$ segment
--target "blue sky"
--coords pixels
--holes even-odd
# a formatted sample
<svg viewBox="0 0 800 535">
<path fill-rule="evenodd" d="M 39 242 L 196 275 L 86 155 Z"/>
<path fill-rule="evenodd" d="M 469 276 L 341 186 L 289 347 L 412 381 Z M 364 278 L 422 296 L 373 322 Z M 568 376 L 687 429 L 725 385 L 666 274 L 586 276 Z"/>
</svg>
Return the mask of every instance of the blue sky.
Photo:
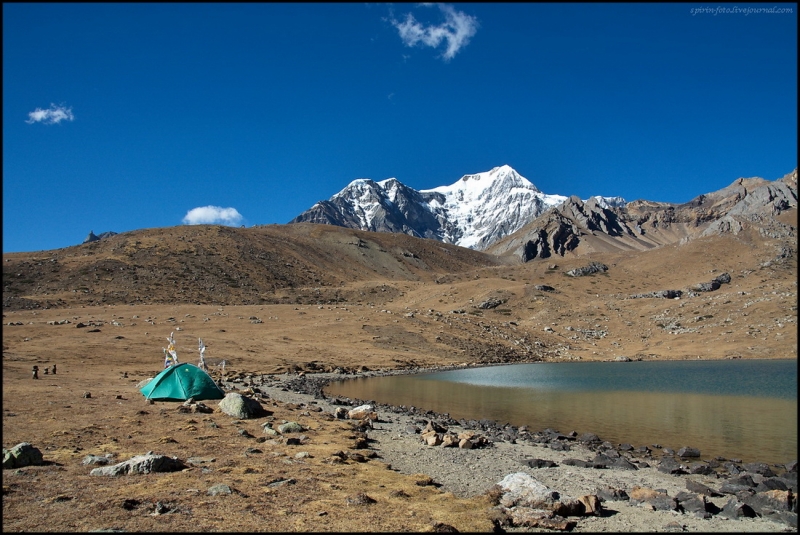
<svg viewBox="0 0 800 535">
<path fill-rule="evenodd" d="M 508 163 L 547 194 L 588 196 L 599 195 L 679 203 L 724 187 L 740 177 L 780 178 L 797 166 L 797 4 L 215 4 L 73 4 L 3 3 L 3 252 L 49 250 L 79 244 L 87 234 L 207 222 L 234 225 L 283 224 L 357 178 L 396 179 L 416 189 L 429 189 Z"/>
</svg>

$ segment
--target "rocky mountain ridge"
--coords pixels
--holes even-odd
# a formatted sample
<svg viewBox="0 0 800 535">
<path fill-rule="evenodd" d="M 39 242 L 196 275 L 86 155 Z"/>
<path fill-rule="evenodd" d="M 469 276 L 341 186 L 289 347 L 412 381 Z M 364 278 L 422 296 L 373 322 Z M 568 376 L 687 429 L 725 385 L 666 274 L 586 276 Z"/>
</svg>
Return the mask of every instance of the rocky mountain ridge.
<svg viewBox="0 0 800 535">
<path fill-rule="evenodd" d="M 612 206 L 591 199 L 585 202 L 575 196 L 549 209 L 523 228 L 490 246 L 486 251 L 498 255 L 510 254 L 524 262 L 537 258 L 603 251 L 645 250 L 675 243 L 682 244 L 694 239 L 729 233 L 737 234 L 747 228 L 754 228 L 763 235 L 775 238 L 796 236 L 794 228 L 775 219 L 780 214 L 797 206 L 797 168 L 777 181 L 768 181 L 760 178 L 738 179 L 726 188 L 699 196 L 684 204 L 661 203 L 649 201 L 638 201 Z"/>
</svg>

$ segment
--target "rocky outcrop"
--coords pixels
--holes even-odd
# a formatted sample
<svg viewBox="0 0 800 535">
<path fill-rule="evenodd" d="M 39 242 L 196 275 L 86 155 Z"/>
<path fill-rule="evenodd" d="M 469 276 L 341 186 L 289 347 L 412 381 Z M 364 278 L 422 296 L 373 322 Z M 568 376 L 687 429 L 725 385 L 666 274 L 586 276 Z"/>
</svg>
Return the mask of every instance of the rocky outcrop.
<svg viewBox="0 0 800 535">
<path fill-rule="evenodd" d="M 604 264 L 597 262 L 592 262 L 586 266 L 585 266 L 567 271 L 566 274 L 572 277 L 578 277 L 606 271 L 608 270 L 608 267 Z"/>
<path fill-rule="evenodd" d="M 111 237 L 118 233 L 111 231 L 104 232 L 96 236 L 91 230 L 83 242 L 83 244 L 89 243 Z"/>
</svg>

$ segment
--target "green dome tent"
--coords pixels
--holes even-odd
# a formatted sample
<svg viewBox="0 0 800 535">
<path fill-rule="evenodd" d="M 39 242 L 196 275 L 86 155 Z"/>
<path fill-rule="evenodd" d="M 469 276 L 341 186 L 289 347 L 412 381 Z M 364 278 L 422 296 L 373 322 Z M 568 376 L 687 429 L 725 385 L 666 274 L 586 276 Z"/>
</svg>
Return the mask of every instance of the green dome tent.
<svg viewBox="0 0 800 535">
<path fill-rule="evenodd" d="M 192 397 L 195 401 L 224 398 L 225 394 L 205 371 L 194 365 L 187 363 L 181 363 L 166 368 L 154 378 L 141 388 L 140 392 L 148 399 L 159 401 L 185 401 Z"/>
</svg>

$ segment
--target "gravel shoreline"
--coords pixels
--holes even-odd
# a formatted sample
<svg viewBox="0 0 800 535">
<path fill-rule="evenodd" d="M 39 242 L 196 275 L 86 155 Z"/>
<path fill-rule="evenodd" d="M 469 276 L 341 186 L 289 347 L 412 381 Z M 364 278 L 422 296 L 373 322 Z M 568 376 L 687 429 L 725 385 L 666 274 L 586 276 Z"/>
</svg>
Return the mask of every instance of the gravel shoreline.
<svg viewBox="0 0 800 535">
<path fill-rule="evenodd" d="M 500 428 L 498 422 L 453 420 L 448 416 L 417 408 L 412 411 L 406 408 L 372 403 L 379 417 L 368 432 L 371 447 L 392 469 L 404 474 L 427 474 L 444 491 L 459 497 L 470 497 L 483 494 L 507 475 L 519 472 L 527 473 L 545 485 L 565 495 L 574 497 L 605 492 L 602 515 L 582 517 L 572 531 L 583 532 L 612 531 L 634 532 L 639 531 L 796 532 L 796 501 L 792 511 L 731 519 L 721 514 L 708 515 L 670 510 L 655 510 L 651 504 L 624 499 L 609 500 L 609 492 L 616 489 L 630 493 L 636 486 L 659 490 L 672 497 L 687 493 L 687 480 L 716 490 L 735 477 L 750 476 L 755 481 L 764 481 L 764 475 L 749 472 L 740 464 L 720 458 L 685 459 L 656 452 L 633 452 L 601 441 L 583 442 L 589 437 L 563 435 L 552 430 L 533 431 L 511 426 Z M 273 399 L 283 402 L 316 404 L 328 413 L 339 407 L 352 408 L 368 401 L 336 398 L 325 395 L 324 388 L 329 382 L 355 378 L 428 372 L 432 369 L 416 369 L 347 373 L 289 374 L 267 376 L 260 381 L 259 390 Z M 413 428 L 420 430 L 432 420 L 457 433 L 469 429 L 490 437 L 490 447 L 467 449 L 425 445 Z M 628 469 L 609 467 L 603 469 L 570 464 L 569 459 L 591 462 L 601 453 L 626 460 Z M 733 498 L 739 499 L 748 495 L 721 494 L 710 496 L 706 500 L 721 510 Z M 797 491 L 796 466 L 791 473 L 783 467 L 773 467 L 775 473 L 790 478 L 786 482 L 795 496 Z M 675 458 L 678 473 L 667 473 L 657 467 L 663 458 Z M 509 531 L 546 531 L 538 528 L 510 528 Z M 531 462 L 534 458 L 553 463 L 540 462 L 541 469 Z M 717 468 L 713 470 L 695 468 L 704 464 Z M 753 470 L 756 463 L 745 465 Z M 230 388 L 239 386 L 228 382 Z"/>
</svg>

